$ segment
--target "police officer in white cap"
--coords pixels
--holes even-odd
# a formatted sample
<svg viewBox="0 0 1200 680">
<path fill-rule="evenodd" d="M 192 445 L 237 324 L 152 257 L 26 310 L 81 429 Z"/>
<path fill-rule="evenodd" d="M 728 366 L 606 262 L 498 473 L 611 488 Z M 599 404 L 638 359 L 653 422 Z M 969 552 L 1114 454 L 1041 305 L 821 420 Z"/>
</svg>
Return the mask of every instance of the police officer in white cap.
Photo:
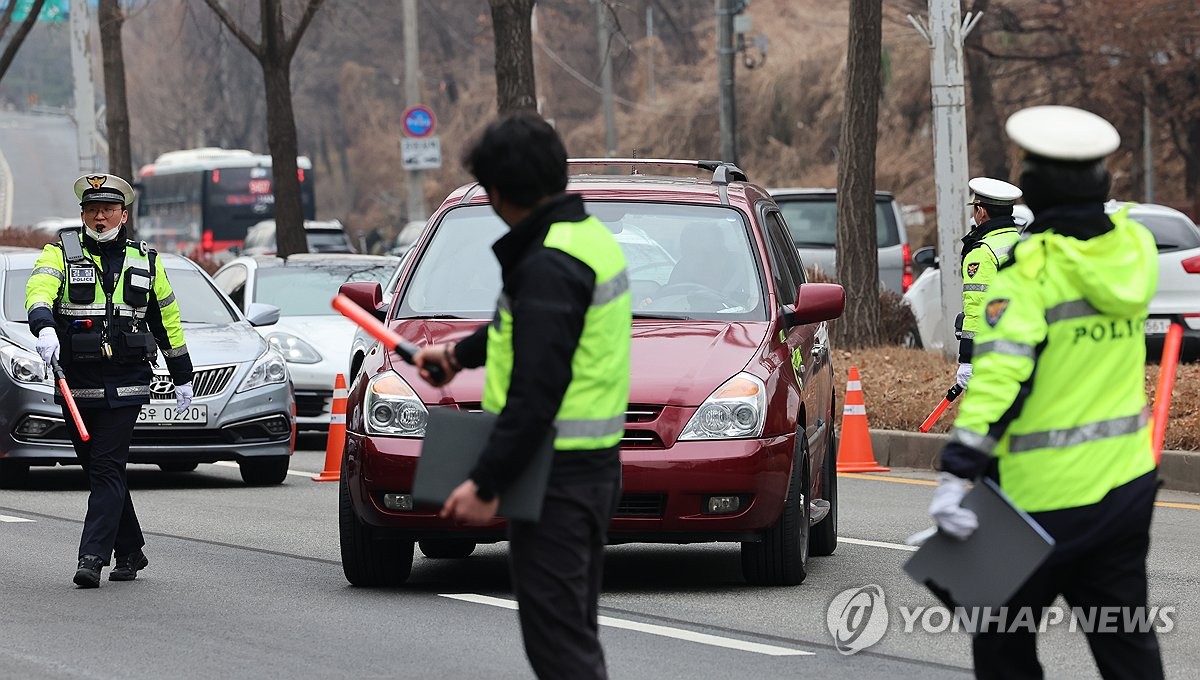
<svg viewBox="0 0 1200 680">
<path fill-rule="evenodd" d="M 115 553 L 116 565 L 108 577 L 113 581 L 130 581 L 149 563 L 142 550 L 144 540 L 126 483 L 126 466 L 132 434 L 142 406 L 148 403 L 152 368 L 160 349 L 174 384 L 177 406 L 181 411 L 192 402 L 192 365 L 184 339 L 179 307 L 160 259 L 146 244 L 127 240 L 128 207 L 134 200 L 133 188 L 124 180 L 110 174 L 81 176 L 74 184 L 84 227 L 60 230 L 60 241 L 45 246 L 29 278 L 26 290 L 26 308 L 31 332 L 37 337 L 36 349 L 48 366 L 60 364 L 90 440 L 83 441 L 64 405 L 64 414 L 76 453 L 89 475 L 91 492 L 83 528 L 74 583 L 83 589 L 99 587 L 101 570 Z M 63 406 L 63 396 L 55 394 L 55 402 Z"/>
<path fill-rule="evenodd" d="M 974 374 L 941 459 L 940 481 L 929 510 L 942 532 L 963 540 L 971 536 L 979 520 L 960 504 L 969 482 L 985 474 L 997 476 L 1006 495 L 1056 539 L 1052 554 L 1007 603 L 1007 620 L 991 623 L 972 640 L 977 678 L 1043 678 L 1036 650 L 1036 625 L 1013 625 L 1023 610 L 1037 621 L 1060 594 L 1085 617 L 1120 611 L 1116 625 L 1097 619 L 1084 631 L 1103 678 L 1163 678 L 1160 651 L 1153 628 L 1130 620 L 1148 613 L 1146 563 L 1157 473 L 1146 413 L 1143 324 L 1157 283 L 1157 250 L 1152 235 L 1123 211 L 1110 216 L 1103 210 L 1111 179 L 1102 160 L 1120 146 L 1117 129 L 1098 115 L 1072 107 L 1040 106 L 1016 112 L 1005 124 L 1009 137 L 1026 152 L 1019 185 L 1036 217 L 987 291 L 983 327 L 974 338 Z"/>
<path fill-rule="evenodd" d="M 965 388 L 972 373 L 971 360 L 974 336 L 983 326 L 983 307 L 989 285 L 1019 239 L 1020 231 L 1013 217 L 1013 204 L 1023 194 L 1019 188 L 1007 182 L 984 177 L 970 179 L 969 186 L 973 193 L 970 203 L 974 208 L 972 218 L 974 226 L 962 240 L 963 311 L 956 325 L 959 338 L 958 369 L 956 379 L 959 386 Z"/>
</svg>

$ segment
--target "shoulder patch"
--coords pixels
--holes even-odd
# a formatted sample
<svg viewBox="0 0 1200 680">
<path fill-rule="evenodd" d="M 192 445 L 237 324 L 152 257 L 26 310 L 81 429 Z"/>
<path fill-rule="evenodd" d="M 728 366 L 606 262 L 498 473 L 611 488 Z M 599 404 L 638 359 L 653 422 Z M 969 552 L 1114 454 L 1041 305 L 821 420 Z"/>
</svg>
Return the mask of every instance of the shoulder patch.
<svg viewBox="0 0 1200 680">
<path fill-rule="evenodd" d="M 989 302 L 986 307 L 985 314 L 985 319 L 989 326 L 995 327 L 1005 312 L 1009 303 L 1009 299 L 997 299 Z"/>
<path fill-rule="evenodd" d="M 977 262 L 972 262 L 967 265 L 967 273 L 969 277 L 973 278 L 976 274 L 981 264 Z"/>
</svg>

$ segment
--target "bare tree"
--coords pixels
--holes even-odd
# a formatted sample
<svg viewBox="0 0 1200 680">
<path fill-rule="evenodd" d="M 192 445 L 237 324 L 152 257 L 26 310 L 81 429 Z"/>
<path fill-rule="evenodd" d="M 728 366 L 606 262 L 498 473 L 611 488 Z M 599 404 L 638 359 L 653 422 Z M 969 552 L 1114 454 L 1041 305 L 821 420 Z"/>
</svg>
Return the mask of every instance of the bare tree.
<svg viewBox="0 0 1200 680">
<path fill-rule="evenodd" d="M 974 48 L 982 46 L 986 27 L 979 24 L 965 40 L 967 76 L 971 106 L 968 110 L 972 117 L 973 141 L 982 164 L 983 175 L 1007 181 L 1009 177 L 1008 149 L 1000 121 L 993 90 L 990 59 L 985 52 Z M 986 13 L 990 0 L 975 0 L 972 10 L 975 14 Z M 990 16 L 985 16 L 984 22 L 991 22 Z"/>
<path fill-rule="evenodd" d="M 35 0 L 30 7 L 27 15 L 9 41 L 0 57 L 0 79 L 6 73 L 24 40 L 33 27 L 44 5 L 45 0 Z M 18 3 L 14 0 L 10 0 L 0 17 L 0 40 L 6 34 L 11 25 L 13 13 Z"/>
<path fill-rule="evenodd" d="M 109 172 L 132 181 L 133 175 L 130 140 L 128 105 L 126 95 L 126 81 L 122 34 L 124 15 L 119 5 L 119 0 L 100 0 L 98 10 L 105 93 L 105 114 Z"/>
<path fill-rule="evenodd" d="M 531 19 L 534 0 L 489 0 L 493 22 L 498 113 L 502 115 L 517 110 L 536 110 L 536 91 L 532 52 L 532 34 Z"/>
<path fill-rule="evenodd" d="M 850 20 L 843 113 L 838 153 L 837 186 L 837 277 L 846 290 L 845 323 L 835 324 L 836 343 L 845 348 L 877 346 L 881 338 L 880 327 L 879 283 L 875 205 L 875 179 L 878 107 L 881 89 L 882 0 L 850 0 L 849 13 Z"/>
<path fill-rule="evenodd" d="M 272 158 L 272 167 L 277 246 L 278 255 L 285 257 L 295 253 L 308 252 L 303 222 L 303 213 L 297 164 L 298 145 L 290 79 L 291 63 L 298 44 L 324 0 L 307 0 L 303 13 L 289 37 L 284 21 L 282 0 L 259 0 L 259 18 L 261 41 L 256 42 L 238 24 L 218 0 L 204 0 L 229 31 L 247 48 L 260 64 L 263 72 L 267 110 L 268 145 Z"/>
</svg>

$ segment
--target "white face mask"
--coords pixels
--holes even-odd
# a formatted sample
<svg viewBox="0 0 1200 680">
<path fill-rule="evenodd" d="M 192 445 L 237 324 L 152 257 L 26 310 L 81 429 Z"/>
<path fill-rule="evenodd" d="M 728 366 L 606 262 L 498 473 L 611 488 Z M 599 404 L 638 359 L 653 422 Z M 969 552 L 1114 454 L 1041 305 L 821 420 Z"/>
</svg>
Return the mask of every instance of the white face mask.
<svg viewBox="0 0 1200 680">
<path fill-rule="evenodd" d="M 95 240 L 102 243 L 114 240 L 120 232 L 122 224 L 117 226 L 117 227 L 109 229 L 103 232 L 99 232 L 85 226 L 85 230 L 88 235 Z"/>
</svg>

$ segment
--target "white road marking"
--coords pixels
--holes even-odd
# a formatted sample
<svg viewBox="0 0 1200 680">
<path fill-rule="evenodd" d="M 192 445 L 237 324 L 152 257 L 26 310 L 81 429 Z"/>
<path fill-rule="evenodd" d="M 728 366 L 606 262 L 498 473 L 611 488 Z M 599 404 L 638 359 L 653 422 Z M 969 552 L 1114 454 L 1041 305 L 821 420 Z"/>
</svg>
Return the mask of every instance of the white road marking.
<svg viewBox="0 0 1200 680">
<path fill-rule="evenodd" d="M 26 518 L 11 516 L 4 515 L 0 515 L 0 522 L 9 523 L 36 522 L 36 520 Z"/>
<path fill-rule="evenodd" d="M 616 618 L 602 615 L 598 617 L 600 625 L 645 633 L 719 647 L 739 650 L 775 656 L 812 656 L 814 652 L 752 642 L 714 635 L 695 632 L 689 630 Z M 517 603 L 512 600 L 473 594 L 438 594 L 442 597 L 514 610 L 518 608 Z"/>
<path fill-rule="evenodd" d="M 287 474 L 291 475 L 310 478 L 319 474 L 319 473 L 306 472 L 302 471 L 292 470 L 288 469 Z M 238 463 L 230 461 L 218 461 L 211 464 L 219 466 L 235 468 L 239 467 Z"/>
<path fill-rule="evenodd" d="M 874 547 L 885 548 L 910 552 L 914 552 L 918 550 L 917 546 L 884 542 L 862 539 L 857 539 L 838 536 L 838 543 L 844 543 Z"/>
</svg>

